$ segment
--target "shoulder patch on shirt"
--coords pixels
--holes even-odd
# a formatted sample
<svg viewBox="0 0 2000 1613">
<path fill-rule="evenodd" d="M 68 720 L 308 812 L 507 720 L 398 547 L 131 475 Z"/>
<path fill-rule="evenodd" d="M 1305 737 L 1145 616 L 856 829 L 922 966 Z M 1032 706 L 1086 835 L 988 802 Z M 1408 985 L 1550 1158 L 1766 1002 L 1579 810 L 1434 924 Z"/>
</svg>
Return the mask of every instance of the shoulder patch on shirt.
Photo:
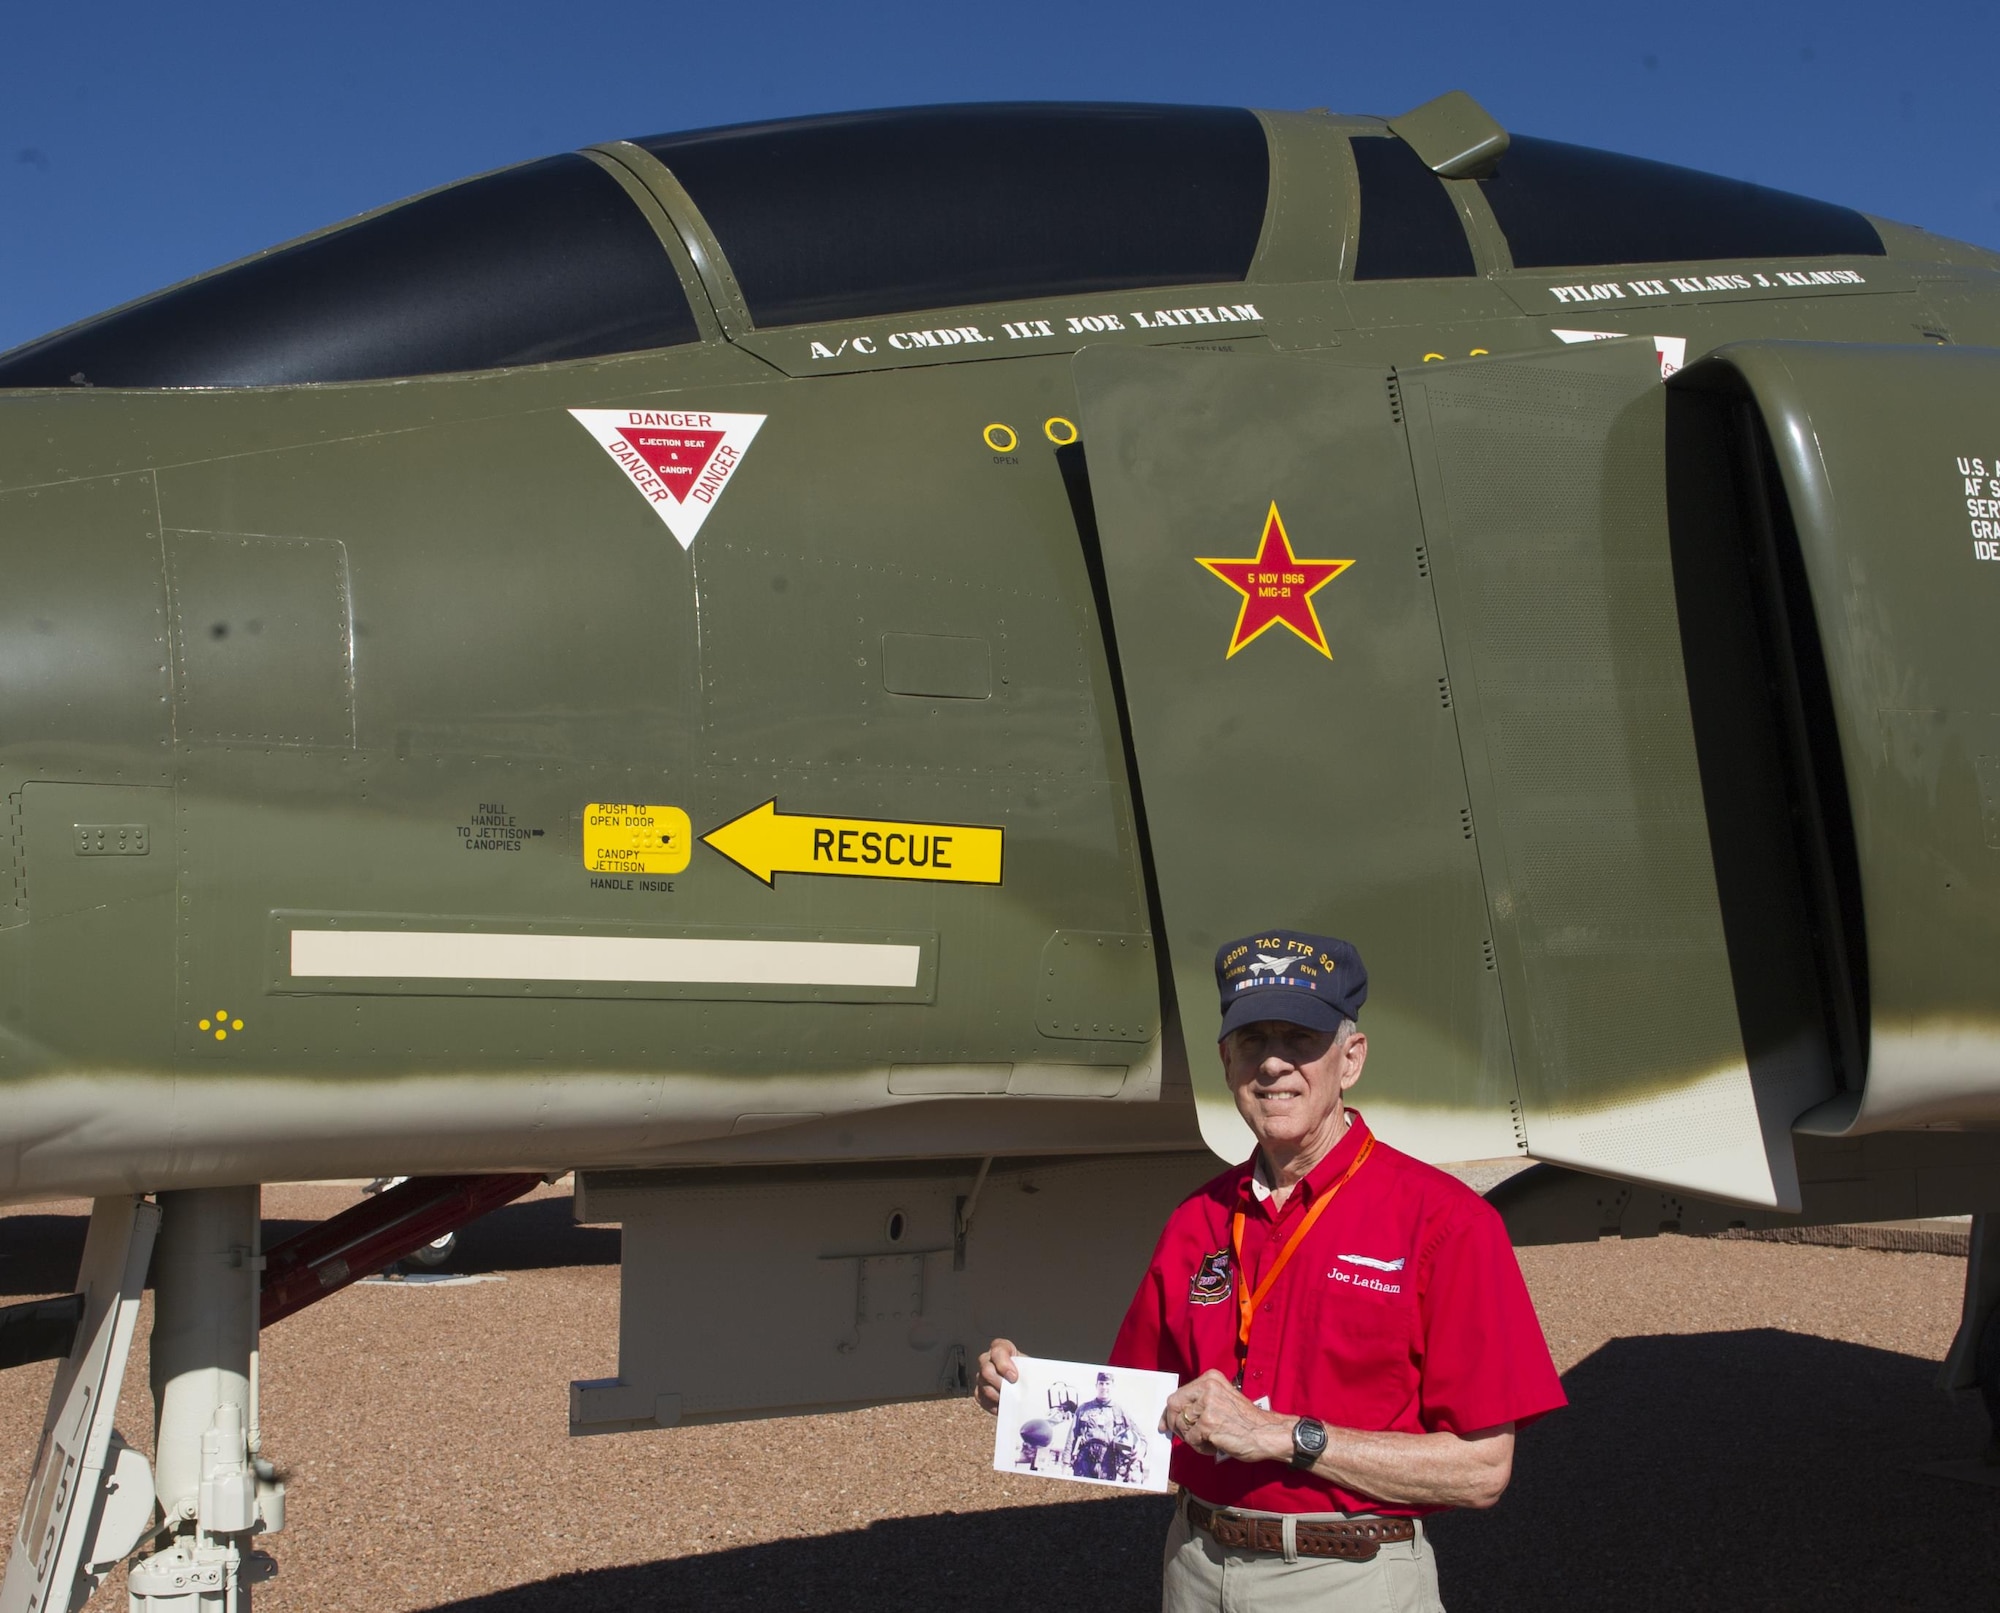
<svg viewBox="0 0 2000 1613">
<path fill-rule="evenodd" d="M 1190 1282 L 1188 1301 L 1191 1305 L 1209 1305 L 1223 1303 L 1231 1294 L 1231 1250 L 1223 1248 L 1203 1256 Z"/>
<path fill-rule="evenodd" d="M 1406 1257 L 1398 1257 L 1392 1260 L 1387 1260 L 1358 1254 L 1342 1253 L 1335 1257 L 1341 1261 L 1352 1265 L 1363 1266 L 1387 1272 L 1402 1271 L 1406 1263 Z"/>
</svg>

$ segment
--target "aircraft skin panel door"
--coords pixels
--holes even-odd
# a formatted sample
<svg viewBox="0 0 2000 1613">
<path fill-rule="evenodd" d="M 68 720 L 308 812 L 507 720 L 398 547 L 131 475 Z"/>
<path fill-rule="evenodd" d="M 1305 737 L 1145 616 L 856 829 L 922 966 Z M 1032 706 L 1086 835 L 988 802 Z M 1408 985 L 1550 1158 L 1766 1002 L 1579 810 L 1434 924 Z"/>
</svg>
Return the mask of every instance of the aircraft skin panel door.
<svg viewBox="0 0 2000 1613">
<path fill-rule="evenodd" d="M 1677 609 L 1666 490 L 1665 397 L 1650 344 L 1638 341 L 1426 367 L 1401 377 L 1530 1152 L 1568 1166 L 1739 1203 L 1798 1208 L 1790 1122 L 1824 1095 L 1810 1060 L 1751 1066 L 1741 1029 L 1712 854 Z"/>
<path fill-rule="evenodd" d="M 1205 1141 L 1226 1160 L 1246 1159 L 1253 1141 L 1229 1100 L 1215 1052 L 1217 946 L 1270 925 L 1341 935 L 1357 942 L 1369 971 L 1369 1062 L 1355 1101 L 1390 1142 L 1434 1161 L 1497 1157 L 1520 1152 L 1514 1081 L 1419 513 L 1397 401 L 1384 371 L 1296 358 L 1094 348 L 1075 360 L 1084 449 L 1164 931 Z M 1290 614 L 1253 636 L 1255 603 L 1209 566 L 1264 556 L 1274 510 L 1300 569 L 1275 575 L 1319 578 L 1311 562 L 1350 561 Z"/>
</svg>

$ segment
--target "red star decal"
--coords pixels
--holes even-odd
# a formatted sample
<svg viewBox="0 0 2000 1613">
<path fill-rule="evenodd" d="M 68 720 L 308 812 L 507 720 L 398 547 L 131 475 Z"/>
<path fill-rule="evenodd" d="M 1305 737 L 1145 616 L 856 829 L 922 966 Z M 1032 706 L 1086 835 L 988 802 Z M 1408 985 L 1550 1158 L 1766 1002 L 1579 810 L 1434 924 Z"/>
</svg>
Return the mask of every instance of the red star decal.
<svg viewBox="0 0 2000 1613">
<path fill-rule="evenodd" d="M 1242 595 L 1242 602 L 1225 659 L 1231 657 L 1274 625 L 1282 624 L 1330 660 L 1332 655 L 1310 596 L 1354 564 L 1354 560 L 1302 560 L 1294 554 L 1275 502 L 1271 505 L 1257 556 L 1240 559 L 1198 558 L 1198 563 Z"/>
</svg>

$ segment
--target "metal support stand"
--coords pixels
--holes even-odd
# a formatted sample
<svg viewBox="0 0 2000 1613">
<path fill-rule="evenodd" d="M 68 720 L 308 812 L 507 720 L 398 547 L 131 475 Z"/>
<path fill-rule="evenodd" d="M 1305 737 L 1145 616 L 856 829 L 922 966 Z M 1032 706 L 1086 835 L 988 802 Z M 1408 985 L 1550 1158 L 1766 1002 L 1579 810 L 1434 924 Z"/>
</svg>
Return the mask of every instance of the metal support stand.
<svg viewBox="0 0 2000 1613">
<path fill-rule="evenodd" d="M 123 1444 L 112 1425 L 161 1211 L 135 1196 L 96 1199 L 77 1280 L 84 1310 L 68 1355 L 57 1371 L 23 1511 L 0 1592 L 0 1613 L 58 1613 L 83 1603 L 111 1568 L 138 1544 L 152 1515 L 153 1487 L 145 1456 Z"/>
<path fill-rule="evenodd" d="M 1968 1252 L 1966 1287 L 1960 1327 L 1947 1355 L 1939 1378 L 1945 1390 L 1978 1389 L 1989 1418 L 1989 1444 L 1984 1459 L 1989 1466 L 2000 1465 L 2000 1214 L 1974 1214 Z"/>
<path fill-rule="evenodd" d="M 982 1159 L 969 1194 L 957 1198 L 954 1216 L 953 1271 L 965 1271 L 967 1258 L 967 1244 L 978 1202 L 993 1165 L 994 1157 L 990 1155 Z"/>
<path fill-rule="evenodd" d="M 162 1195 L 151 1363 L 157 1411 L 155 1486 L 168 1545 L 134 1565 L 128 1578 L 131 1613 L 250 1613 L 250 1586 L 276 1572 L 270 1558 L 249 1548 L 252 1535 L 283 1527 L 283 1487 L 251 1443 L 258 1421 L 255 1390 L 261 1272 L 258 1188 L 198 1189 Z"/>
</svg>

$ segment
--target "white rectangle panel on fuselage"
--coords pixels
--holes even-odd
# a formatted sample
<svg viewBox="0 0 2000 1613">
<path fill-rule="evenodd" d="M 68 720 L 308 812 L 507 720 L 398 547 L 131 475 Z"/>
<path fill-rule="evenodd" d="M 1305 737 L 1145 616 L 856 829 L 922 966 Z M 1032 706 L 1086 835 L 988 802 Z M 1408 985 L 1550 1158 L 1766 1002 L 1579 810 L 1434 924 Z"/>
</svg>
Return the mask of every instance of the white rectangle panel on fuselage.
<svg viewBox="0 0 2000 1613">
<path fill-rule="evenodd" d="M 923 949 L 918 945 L 875 943 L 386 930 L 295 930 L 291 932 L 290 965 L 293 976 L 317 978 L 531 980 L 914 988 L 918 981 Z"/>
</svg>

